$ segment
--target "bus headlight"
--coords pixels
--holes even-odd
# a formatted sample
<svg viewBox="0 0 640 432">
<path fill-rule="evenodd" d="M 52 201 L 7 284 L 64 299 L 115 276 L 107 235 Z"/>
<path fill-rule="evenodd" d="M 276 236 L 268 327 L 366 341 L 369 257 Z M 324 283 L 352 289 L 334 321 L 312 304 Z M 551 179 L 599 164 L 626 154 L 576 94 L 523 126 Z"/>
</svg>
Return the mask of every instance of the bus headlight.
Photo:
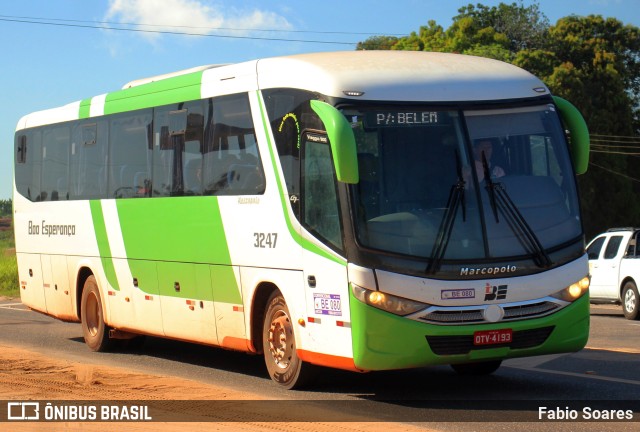
<svg viewBox="0 0 640 432">
<path fill-rule="evenodd" d="M 589 287 L 590 283 L 589 277 L 585 277 L 577 282 L 567 287 L 551 296 L 553 297 L 568 302 L 572 302 L 576 300 L 586 293 Z"/>
<path fill-rule="evenodd" d="M 403 316 L 411 314 L 428 307 L 428 305 L 423 303 L 385 293 L 378 291 L 369 290 L 354 284 L 352 284 L 352 291 L 354 295 L 359 301 L 382 310 L 398 315 Z"/>
</svg>

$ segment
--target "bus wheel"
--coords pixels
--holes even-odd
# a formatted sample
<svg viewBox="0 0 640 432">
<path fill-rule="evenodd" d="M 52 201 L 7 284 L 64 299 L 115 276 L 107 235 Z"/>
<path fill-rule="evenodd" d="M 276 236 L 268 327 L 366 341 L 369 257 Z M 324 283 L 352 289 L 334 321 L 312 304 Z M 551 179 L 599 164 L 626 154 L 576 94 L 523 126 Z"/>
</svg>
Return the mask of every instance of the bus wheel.
<svg viewBox="0 0 640 432">
<path fill-rule="evenodd" d="M 297 355 L 293 325 L 289 311 L 284 299 L 279 292 L 274 292 L 271 296 L 266 310 L 262 336 L 264 357 L 268 372 L 273 381 L 288 389 L 300 388 L 309 382 L 313 375 L 313 366 L 302 361 Z"/>
<path fill-rule="evenodd" d="M 474 375 L 472 376 L 488 375 L 496 371 L 500 367 L 502 360 L 495 360 L 493 361 L 488 361 L 471 363 L 453 364 L 451 366 L 458 374 L 463 375 Z"/>
<path fill-rule="evenodd" d="M 622 302 L 623 312 L 626 319 L 633 320 L 640 319 L 640 299 L 639 295 L 638 290 L 635 283 L 629 280 L 624 286 L 622 296 Z"/>
<path fill-rule="evenodd" d="M 93 351 L 99 352 L 106 351 L 111 347 L 113 341 L 109 339 L 109 328 L 104 321 L 103 308 L 95 278 L 92 274 L 85 282 L 82 295 L 81 306 L 81 317 L 84 340 L 87 346 Z"/>
</svg>

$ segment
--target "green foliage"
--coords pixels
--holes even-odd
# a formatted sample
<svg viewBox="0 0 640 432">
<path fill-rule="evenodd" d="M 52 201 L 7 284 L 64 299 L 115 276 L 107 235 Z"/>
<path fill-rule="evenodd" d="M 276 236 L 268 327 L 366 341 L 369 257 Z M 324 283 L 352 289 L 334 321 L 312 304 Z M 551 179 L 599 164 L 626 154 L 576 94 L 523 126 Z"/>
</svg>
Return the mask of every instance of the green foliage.
<svg viewBox="0 0 640 432">
<path fill-rule="evenodd" d="M 552 92 L 571 101 L 582 111 L 592 134 L 615 136 L 630 136 L 637 132 L 638 110 L 640 99 L 640 36 L 637 28 L 624 25 L 614 18 L 569 16 L 561 19 L 549 29 L 546 50 L 522 50 L 513 63 L 534 73 L 544 80 Z M 583 208 L 583 222 L 588 238 L 592 237 L 602 230 L 614 226 L 636 225 L 640 209 L 640 202 L 637 198 L 640 184 L 631 182 L 625 173 L 640 173 L 640 162 L 635 158 L 625 158 L 618 154 L 594 152 L 590 156 L 591 165 L 587 174 L 578 178 Z"/>
<path fill-rule="evenodd" d="M 367 39 L 366 41 L 360 42 L 357 45 L 356 50 L 387 50 L 391 49 L 397 43 L 398 39 L 397 37 L 389 36 L 375 36 Z"/>
<path fill-rule="evenodd" d="M 0 217 L 4 216 L 11 215 L 12 211 L 12 200 L 10 199 L 4 199 L 0 200 Z"/>
<path fill-rule="evenodd" d="M 490 8 L 481 4 L 474 6 L 470 4 L 459 9 L 459 15 L 454 18 L 454 26 L 456 21 L 469 18 L 474 22 L 474 26 L 477 32 L 484 31 L 491 28 L 496 34 L 502 35 L 501 44 L 512 53 L 516 53 L 524 49 L 535 49 L 543 45 L 549 25 L 549 21 L 541 11 L 537 2 L 525 7 L 522 0 L 517 3 L 508 4 L 501 3 L 497 6 Z"/>
<path fill-rule="evenodd" d="M 0 296 L 17 297 L 19 296 L 19 285 L 17 265 L 14 246 L 13 230 L 0 231 Z"/>
<path fill-rule="evenodd" d="M 419 33 L 413 32 L 408 36 L 400 38 L 384 36 L 376 36 L 359 43 L 357 49 L 383 49 L 452 52 L 489 57 L 506 61 L 510 61 L 520 49 L 534 49 L 542 46 L 548 27 L 548 20 L 540 11 L 537 4 L 524 7 L 521 0 L 519 4 L 513 3 L 509 5 L 502 3 L 496 7 L 488 7 L 481 4 L 474 6 L 470 4 L 459 9 L 459 15 L 453 18 L 453 25 L 446 31 L 432 19 L 427 25 L 420 27 Z"/>
<path fill-rule="evenodd" d="M 428 51 L 453 52 L 483 56 L 510 62 L 534 74 L 543 80 L 553 93 L 569 100 L 581 110 L 592 134 L 627 137 L 640 135 L 640 28 L 622 23 L 615 18 L 568 16 L 551 25 L 536 2 L 526 7 L 520 2 L 491 7 L 471 4 L 460 8 L 449 29 L 444 29 L 434 21 L 430 21 L 417 32 L 396 40 L 391 49 L 416 49 Z M 640 157 L 628 157 L 610 152 L 591 152 L 589 171 L 578 178 L 585 231 L 588 239 L 609 227 L 640 225 Z"/>
</svg>

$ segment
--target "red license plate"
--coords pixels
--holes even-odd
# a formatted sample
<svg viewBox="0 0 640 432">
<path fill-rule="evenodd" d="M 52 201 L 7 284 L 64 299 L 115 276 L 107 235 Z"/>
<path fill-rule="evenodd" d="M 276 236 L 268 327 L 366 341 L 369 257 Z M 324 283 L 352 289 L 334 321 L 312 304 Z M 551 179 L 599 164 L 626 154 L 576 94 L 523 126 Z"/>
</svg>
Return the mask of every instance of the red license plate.
<svg viewBox="0 0 640 432">
<path fill-rule="evenodd" d="M 474 333 L 474 345 L 479 346 L 499 344 L 509 343 L 512 342 L 513 334 L 512 329 L 499 329 L 501 330 L 478 331 Z"/>
</svg>

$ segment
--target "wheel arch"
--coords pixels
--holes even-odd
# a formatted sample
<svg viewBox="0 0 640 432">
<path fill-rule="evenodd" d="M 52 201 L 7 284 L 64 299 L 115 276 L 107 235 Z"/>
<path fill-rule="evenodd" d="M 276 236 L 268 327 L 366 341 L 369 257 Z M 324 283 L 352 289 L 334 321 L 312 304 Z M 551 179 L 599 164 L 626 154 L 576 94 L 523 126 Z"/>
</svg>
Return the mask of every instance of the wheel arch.
<svg viewBox="0 0 640 432">
<path fill-rule="evenodd" d="M 636 286 L 637 287 L 638 286 L 633 277 L 629 276 L 626 276 L 621 282 L 619 288 L 618 295 L 618 299 L 621 303 L 623 300 L 622 296 L 624 287 L 628 282 L 633 282 Z"/>
<path fill-rule="evenodd" d="M 95 276 L 93 271 L 87 266 L 81 266 L 78 271 L 76 281 L 76 302 L 75 307 L 76 313 L 79 319 L 82 320 L 81 311 L 82 296 L 84 288 L 85 283 L 88 278 L 93 275 Z"/>
<path fill-rule="evenodd" d="M 277 285 L 271 282 L 261 282 L 255 289 L 252 299 L 250 317 L 250 341 L 256 353 L 262 353 L 262 328 L 267 304 L 269 299 L 274 292 L 281 292 Z"/>
</svg>

